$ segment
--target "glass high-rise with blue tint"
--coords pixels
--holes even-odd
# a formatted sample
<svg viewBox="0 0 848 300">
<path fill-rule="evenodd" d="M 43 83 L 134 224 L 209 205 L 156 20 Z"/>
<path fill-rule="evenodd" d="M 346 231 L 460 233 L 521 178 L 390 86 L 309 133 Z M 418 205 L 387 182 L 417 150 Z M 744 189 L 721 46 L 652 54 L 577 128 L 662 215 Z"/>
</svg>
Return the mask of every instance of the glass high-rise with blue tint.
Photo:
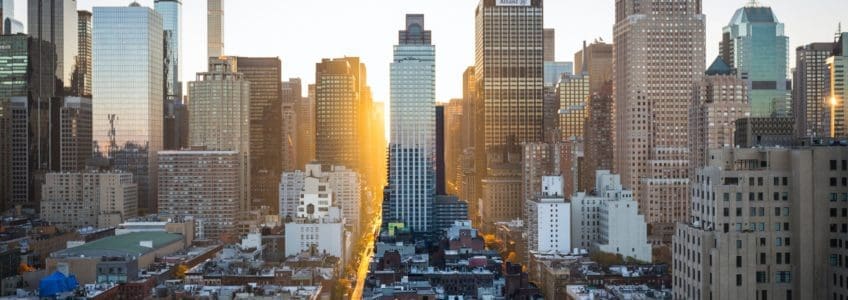
<svg viewBox="0 0 848 300">
<path fill-rule="evenodd" d="M 181 65 L 182 51 L 180 46 L 181 42 L 181 2 L 178 0 L 155 0 L 155 11 L 161 15 L 163 21 L 164 37 L 167 46 L 165 50 L 166 80 L 166 94 L 167 100 L 172 101 L 178 100 L 182 98 L 181 73 Z"/>
<path fill-rule="evenodd" d="M 115 169 L 132 172 L 139 187 L 139 207 L 143 213 L 156 212 L 156 166 L 156 152 L 163 149 L 163 117 L 164 81 L 163 18 L 150 8 L 134 3 L 127 7 L 94 7 L 93 12 L 93 140 L 96 152 L 102 157 L 107 158 Z"/>
<path fill-rule="evenodd" d="M 784 24 L 779 22 L 771 8 L 753 3 L 738 10 L 723 31 L 723 38 L 720 49 L 722 58 L 729 64 L 736 69 L 739 77 L 748 82 L 752 116 L 757 117 L 780 116 L 787 116 L 791 113 L 790 102 L 790 89 L 787 82 L 788 75 L 789 39 L 784 32 Z"/>
<path fill-rule="evenodd" d="M 436 121 L 435 104 L 435 47 L 432 43 L 430 31 L 424 29 L 424 15 L 411 14 L 406 16 L 406 30 L 399 31 L 399 44 L 394 47 L 394 60 L 391 64 L 391 99 L 390 103 L 391 117 L 390 123 L 391 127 L 389 157 L 389 193 L 384 205 L 384 223 L 401 222 L 413 232 L 427 232 L 432 230 L 433 206 L 435 194 Z"/>
</svg>

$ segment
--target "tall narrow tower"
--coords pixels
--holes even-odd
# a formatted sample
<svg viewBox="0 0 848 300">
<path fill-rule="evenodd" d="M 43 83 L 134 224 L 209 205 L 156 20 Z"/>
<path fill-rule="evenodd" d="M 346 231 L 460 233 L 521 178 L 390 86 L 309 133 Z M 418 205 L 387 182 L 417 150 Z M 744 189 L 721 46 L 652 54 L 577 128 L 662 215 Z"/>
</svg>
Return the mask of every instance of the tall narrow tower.
<svg viewBox="0 0 848 300">
<path fill-rule="evenodd" d="M 207 0 L 207 29 L 208 57 L 219 57 L 224 55 L 224 0 Z"/>
<path fill-rule="evenodd" d="M 406 30 L 399 31 L 399 42 L 394 48 L 394 60 L 391 64 L 391 137 L 389 153 L 389 194 L 384 209 L 384 222 L 402 222 L 413 232 L 426 232 L 432 229 L 433 202 L 435 194 L 436 123 L 435 100 L 435 47 L 431 41 L 431 32 L 424 29 L 424 15 L 411 14 L 406 16 Z"/>
<path fill-rule="evenodd" d="M 669 223 L 686 220 L 689 212 L 688 172 L 688 105 L 705 69 L 705 17 L 702 13 L 702 0 L 616 0 L 616 23 L 614 29 L 614 37 L 615 159 L 615 170 L 621 174 L 623 186 L 632 190 L 641 210 L 650 224 Z"/>
</svg>

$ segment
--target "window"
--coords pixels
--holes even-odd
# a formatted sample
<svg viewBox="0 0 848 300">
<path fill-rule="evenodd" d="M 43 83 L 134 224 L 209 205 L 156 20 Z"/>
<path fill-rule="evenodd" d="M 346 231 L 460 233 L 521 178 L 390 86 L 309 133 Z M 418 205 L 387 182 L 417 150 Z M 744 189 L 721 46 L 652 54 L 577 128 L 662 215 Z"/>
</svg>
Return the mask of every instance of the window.
<svg viewBox="0 0 848 300">
<path fill-rule="evenodd" d="M 837 170 L 837 161 L 835 160 L 830 160 L 830 170 L 833 171 Z"/>
<path fill-rule="evenodd" d="M 736 240 L 737 249 L 741 249 L 742 247 L 742 241 L 740 240 Z"/>
<path fill-rule="evenodd" d="M 736 194 L 736 201 L 742 201 L 743 195 L 742 197 L 742 193 L 738 192 Z"/>
<path fill-rule="evenodd" d="M 729 208 L 725 207 L 723 210 L 723 214 L 725 217 L 729 217 Z"/>
<path fill-rule="evenodd" d="M 766 253 L 760 253 L 760 264 L 766 264 Z"/>
<path fill-rule="evenodd" d="M 784 260 L 786 264 L 791 264 L 791 252 L 786 252 L 784 256 L 785 259 Z"/>
<path fill-rule="evenodd" d="M 790 283 L 791 281 L 791 272 L 787 271 L 780 271 L 776 273 L 776 282 L 779 283 Z"/>
<path fill-rule="evenodd" d="M 837 178 L 833 177 L 831 177 L 830 180 L 830 186 L 834 187 L 837 186 Z"/>
<path fill-rule="evenodd" d="M 759 283 L 763 283 L 767 282 L 767 277 L 765 272 L 763 271 L 759 271 L 757 272 L 756 273 L 756 282 Z"/>
<path fill-rule="evenodd" d="M 740 256 L 736 256 L 736 266 L 737 268 L 741 268 L 742 266 L 742 257 Z"/>
<path fill-rule="evenodd" d="M 742 208 L 737 208 L 736 211 L 736 216 L 742 216 L 743 212 L 742 214 Z"/>
<path fill-rule="evenodd" d="M 781 208 L 777 207 L 775 207 L 775 216 L 780 216 L 781 214 Z"/>
<path fill-rule="evenodd" d="M 730 201 L 730 197 L 729 193 L 724 193 L 723 196 L 723 200 L 726 201 Z"/>
<path fill-rule="evenodd" d="M 778 177 L 774 177 L 773 180 L 773 185 L 775 186 L 779 186 L 780 184 L 780 178 Z"/>
<path fill-rule="evenodd" d="M 784 240 L 784 244 L 787 246 L 791 246 L 791 239 L 788 237 L 787 236 Z"/>
<path fill-rule="evenodd" d="M 783 244 L 783 239 L 779 237 L 775 239 L 775 245 L 778 246 L 782 246 Z"/>
<path fill-rule="evenodd" d="M 782 264 L 782 253 L 778 252 L 777 254 L 776 252 L 776 264 Z"/>
<path fill-rule="evenodd" d="M 742 286 L 742 275 L 740 274 L 736 274 L 736 285 L 738 286 Z"/>
</svg>

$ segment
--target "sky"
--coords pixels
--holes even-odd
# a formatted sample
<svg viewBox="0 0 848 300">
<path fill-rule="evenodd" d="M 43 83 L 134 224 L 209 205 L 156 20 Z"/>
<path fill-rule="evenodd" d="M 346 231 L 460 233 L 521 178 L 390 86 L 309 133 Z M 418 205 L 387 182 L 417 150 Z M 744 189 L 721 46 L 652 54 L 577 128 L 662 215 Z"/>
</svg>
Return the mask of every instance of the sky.
<svg viewBox="0 0 848 300">
<path fill-rule="evenodd" d="M 322 59 L 346 56 L 360 56 L 368 69 L 368 81 L 374 92 L 375 101 L 389 101 L 389 65 L 392 60 L 392 46 L 397 43 L 397 31 L 403 29 L 406 13 L 425 13 L 425 28 L 432 31 L 437 53 L 437 100 L 443 102 L 462 96 L 462 72 L 474 62 L 474 10 L 479 0 L 225 0 L 225 54 L 236 56 L 278 56 L 283 62 L 283 78 L 300 77 L 306 84 L 314 82 L 315 63 Z M 598 38 L 611 42 L 614 13 L 614 0 L 546 0 L 545 5 L 545 27 L 556 29 L 556 55 L 558 61 L 572 61 L 574 52 L 580 49 L 583 40 L 591 41 Z M 790 39 L 790 65 L 794 65 L 794 49 L 801 44 L 832 41 L 839 22 L 843 22 L 848 31 L 848 0 L 760 0 L 761 4 L 773 7 L 780 21 L 786 24 L 786 32 Z M 195 74 L 206 70 L 206 0 L 183 0 L 183 82 L 194 80 Z M 744 0 L 704 0 L 704 12 L 707 16 L 707 64 L 717 55 L 722 27 L 728 23 L 735 10 L 750 1 Z M 130 0 L 77 0 L 79 9 L 89 10 L 94 6 L 126 6 Z M 24 14 L 26 0 L 17 0 L 16 10 L 19 16 Z M 138 0 L 142 5 L 153 7 L 153 0 Z"/>
</svg>

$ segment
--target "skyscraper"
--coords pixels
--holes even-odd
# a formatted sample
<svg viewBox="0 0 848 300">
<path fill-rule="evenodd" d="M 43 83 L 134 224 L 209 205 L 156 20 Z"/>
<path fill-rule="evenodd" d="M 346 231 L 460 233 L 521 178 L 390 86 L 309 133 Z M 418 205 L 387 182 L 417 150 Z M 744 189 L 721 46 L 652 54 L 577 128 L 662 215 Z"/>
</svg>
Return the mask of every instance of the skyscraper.
<svg viewBox="0 0 848 300">
<path fill-rule="evenodd" d="M 445 159 L 446 185 L 447 193 L 453 195 L 458 195 L 459 169 L 459 162 L 463 149 L 462 147 L 463 141 L 462 129 L 464 116 L 463 111 L 463 99 L 452 99 L 445 106 Z"/>
<path fill-rule="evenodd" d="M 316 160 L 321 163 L 356 168 L 359 158 L 359 139 L 362 135 L 360 125 L 362 118 L 362 99 L 365 87 L 365 65 L 359 62 L 359 58 L 350 57 L 335 59 L 323 59 L 322 62 L 316 64 L 316 82 L 315 86 L 316 104 Z"/>
<path fill-rule="evenodd" d="M 750 105 L 748 101 L 748 93 L 747 84 L 744 80 L 737 78 L 731 67 L 724 62 L 721 57 L 717 57 L 710 67 L 706 70 L 705 75 L 698 87 L 698 92 L 694 95 L 689 108 L 689 144 L 690 156 L 689 163 L 690 167 L 689 172 L 690 182 L 695 179 L 697 169 L 705 167 L 709 161 L 708 156 L 710 149 L 734 148 L 736 121 L 750 117 Z"/>
<path fill-rule="evenodd" d="M 30 36 L 52 43 L 57 56 L 55 72 L 57 78 L 62 81 L 65 88 L 71 88 L 71 79 L 74 73 L 78 51 L 78 16 L 76 0 L 28 0 L 28 24 L 27 31 Z"/>
<path fill-rule="evenodd" d="M 517 143 L 543 141 L 543 64 L 544 60 L 543 25 L 543 4 L 541 0 L 521 1 L 505 1 L 481 0 L 476 10 L 476 76 L 478 89 L 484 108 L 485 145 L 487 150 L 495 146 L 504 145 L 510 137 Z"/>
<path fill-rule="evenodd" d="M 543 37 L 544 41 L 543 42 L 544 52 L 543 57 L 544 61 L 549 62 L 555 61 L 556 47 L 556 42 L 555 29 L 551 28 L 545 28 L 543 31 Z"/>
<path fill-rule="evenodd" d="M 848 76 L 848 72 L 844 71 L 848 68 L 848 31 L 840 34 L 831 56 L 826 60 L 827 68 L 827 76 L 824 97 L 829 103 L 828 114 L 830 121 L 829 132 L 831 137 L 838 138 L 843 138 L 848 137 L 848 105 Z"/>
<path fill-rule="evenodd" d="M 60 158 L 60 172 L 79 172 L 85 170 L 86 166 L 86 161 L 90 159 L 93 153 L 92 144 L 92 102 L 90 98 L 76 97 L 66 97 L 59 112 Z"/>
<path fill-rule="evenodd" d="M 564 74 L 558 84 L 556 89 L 560 105 L 558 109 L 560 120 L 561 137 L 563 141 L 574 139 L 582 140 L 583 136 L 583 130 L 590 93 L 590 77 L 586 71 L 579 74 L 573 75 Z"/>
<path fill-rule="evenodd" d="M 587 190 L 596 187 L 596 172 L 600 170 L 611 170 L 613 166 L 613 150 L 609 142 L 613 140 L 613 108 L 614 102 L 612 96 L 612 82 L 608 80 L 599 91 L 592 94 L 586 112 L 587 117 L 584 126 L 584 157 L 579 180 Z"/>
<path fill-rule="evenodd" d="M 301 97 L 297 102 L 298 125 L 297 136 L 297 169 L 302 169 L 307 164 L 315 159 L 316 149 L 315 141 L 316 141 L 315 121 L 316 113 L 316 101 L 315 84 L 307 85 L 308 93 L 307 97 Z"/>
<path fill-rule="evenodd" d="M 92 89 L 92 12 L 82 10 L 78 12 L 78 26 L 77 30 L 78 36 L 78 55 L 76 65 L 71 84 L 71 94 L 86 97 L 91 97 Z"/>
<path fill-rule="evenodd" d="M 723 37 L 720 47 L 721 56 L 729 65 L 736 69 L 739 77 L 748 82 L 752 108 L 751 112 L 754 117 L 789 116 L 790 112 L 789 94 L 791 89 L 787 81 L 789 39 L 784 33 L 784 24 L 779 22 L 771 8 L 753 3 L 737 10 L 730 22 L 723 30 Z"/>
<path fill-rule="evenodd" d="M 189 146 L 211 151 L 233 151 L 238 153 L 240 158 L 239 175 L 241 179 L 239 191 L 240 195 L 238 207 L 243 211 L 249 209 L 251 175 L 250 168 L 250 120 L 249 116 L 250 100 L 250 84 L 241 73 L 234 72 L 235 59 L 222 56 L 209 58 L 209 67 L 208 72 L 197 74 L 197 81 L 190 82 L 188 87 L 190 99 L 192 99 L 192 116 L 189 123 L 190 134 Z"/>
<path fill-rule="evenodd" d="M 299 106 L 302 99 L 302 84 L 300 78 L 290 78 L 289 81 L 282 82 L 282 102 L 281 131 L 282 137 L 281 170 L 290 172 L 297 169 L 298 155 L 298 146 L 301 142 L 299 136 L 298 130 L 302 127 L 306 127 L 306 124 L 302 124 L 301 120 L 307 117 L 299 115 Z"/>
<path fill-rule="evenodd" d="M 250 82 L 250 154 L 252 207 L 267 206 L 275 210 L 278 201 L 277 186 L 281 172 L 282 123 L 281 90 L 282 63 L 278 57 L 234 57 L 235 72 L 241 73 L 244 79 Z"/>
<path fill-rule="evenodd" d="M 424 29 L 424 16 L 411 14 L 406 16 L 406 28 L 399 32 L 399 42 L 394 48 L 394 60 L 391 65 L 391 129 L 389 151 L 389 193 L 384 205 L 389 207 L 384 212 L 384 223 L 397 222 L 404 223 L 412 232 L 427 232 L 433 229 L 432 213 L 436 187 L 437 132 L 435 98 L 435 47 L 432 43 L 431 32 Z"/>
<path fill-rule="evenodd" d="M 162 17 L 152 9 L 134 3 L 127 7 L 95 7 L 93 13 L 94 20 L 93 27 L 93 93 L 97 98 L 93 102 L 93 140 L 100 155 L 110 160 L 114 168 L 132 173 L 139 186 L 139 205 L 142 213 L 156 212 L 157 196 L 156 188 L 157 178 L 156 152 L 163 149 L 163 123 L 164 75 L 163 24 Z M 140 55 L 127 55 L 127 53 L 137 53 Z"/>
<path fill-rule="evenodd" d="M 688 151 L 687 146 L 688 104 L 692 98 L 695 84 L 700 82 L 705 66 L 705 17 L 702 13 L 702 2 L 698 0 L 647 1 L 617 0 L 614 50 L 615 132 L 615 169 L 621 176 L 622 184 L 633 191 L 641 212 L 649 224 L 672 223 L 686 219 L 688 214 Z"/>
<path fill-rule="evenodd" d="M 56 83 L 55 70 L 56 53 L 50 43 L 21 34 L 0 36 L 0 102 L 4 102 L 4 117 L 8 132 L 1 132 L 6 138 L 8 148 L 5 175 L 3 179 L 8 188 L 3 197 L 9 201 L 3 204 L 7 207 L 18 204 L 35 204 L 39 199 L 38 195 L 40 186 L 36 177 L 59 162 L 55 155 L 58 149 L 51 139 L 55 134 L 51 136 L 50 132 L 57 124 L 52 122 L 52 113 L 59 108 L 59 100 L 55 96 Z"/>
<path fill-rule="evenodd" d="M 578 71 L 585 71 L 589 74 L 590 88 L 590 93 L 593 94 L 601 92 L 607 82 L 613 80 L 613 45 L 599 40 L 587 45 L 584 40 L 584 48 L 574 54 L 574 69 Z M 590 176 L 595 177 L 594 172 Z"/>
<path fill-rule="evenodd" d="M 182 4 L 180 0 L 155 0 L 155 10 L 163 17 L 164 39 L 165 44 L 164 61 L 165 74 L 164 122 L 163 131 L 164 148 L 168 150 L 178 150 L 187 146 L 180 142 L 188 140 L 180 136 L 184 131 L 182 127 L 185 122 L 183 118 L 188 117 L 181 112 L 183 96 L 181 77 L 182 69 L 182 54 L 181 41 L 182 13 L 181 8 Z"/>
<path fill-rule="evenodd" d="M 207 57 L 218 57 L 224 55 L 224 4 L 225 0 L 207 0 Z"/>
<path fill-rule="evenodd" d="M 826 60 L 832 54 L 834 43 L 812 43 L 807 45 L 801 46 L 796 49 L 796 65 L 793 75 L 793 103 L 792 107 L 796 133 L 796 138 L 815 137 L 825 137 L 829 126 L 829 120 L 824 119 L 827 115 L 828 101 L 824 98 L 825 81 L 828 76 Z"/>
</svg>

